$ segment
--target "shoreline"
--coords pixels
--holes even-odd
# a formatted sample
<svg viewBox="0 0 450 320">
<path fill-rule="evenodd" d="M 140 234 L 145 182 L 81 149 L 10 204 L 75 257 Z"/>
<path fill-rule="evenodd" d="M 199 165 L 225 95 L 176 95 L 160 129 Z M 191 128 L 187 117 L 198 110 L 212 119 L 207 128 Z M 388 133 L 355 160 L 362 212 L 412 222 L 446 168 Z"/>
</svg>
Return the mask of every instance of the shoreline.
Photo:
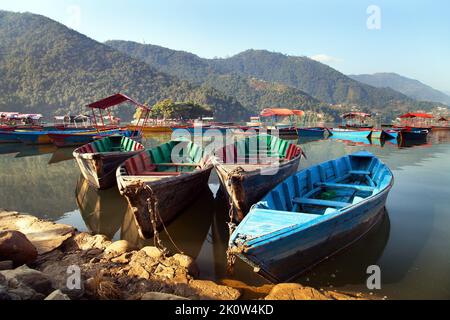
<svg viewBox="0 0 450 320">
<path fill-rule="evenodd" d="M 30 215 L 0 209 L 0 300 L 146 300 L 338 300 L 355 300 L 378 299 L 372 296 L 311 288 L 297 283 L 269 284 L 257 288 L 235 280 L 225 280 L 218 282 L 200 279 L 194 259 L 184 254 L 165 255 L 156 247 L 135 248 L 128 242 L 124 240 L 113 242 L 101 235 L 94 235 L 77 231 L 74 227 L 42 220 Z"/>
</svg>

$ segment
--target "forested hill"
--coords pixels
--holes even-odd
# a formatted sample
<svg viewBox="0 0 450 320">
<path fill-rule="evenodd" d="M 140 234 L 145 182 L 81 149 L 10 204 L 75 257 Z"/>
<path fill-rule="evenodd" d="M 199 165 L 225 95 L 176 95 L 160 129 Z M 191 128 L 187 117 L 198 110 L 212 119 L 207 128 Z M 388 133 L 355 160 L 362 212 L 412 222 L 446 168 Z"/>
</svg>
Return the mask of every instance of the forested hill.
<svg viewBox="0 0 450 320">
<path fill-rule="evenodd" d="M 97 42 L 46 17 L 28 13 L 16 13 L 0 11 L 0 111 L 38 112 L 50 115 L 76 113 L 86 110 L 84 106 L 90 102 L 117 92 L 122 92 L 151 105 L 165 98 L 170 98 L 174 101 L 190 101 L 211 106 L 218 119 L 229 120 L 246 118 L 250 113 L 235 99 L 207 86 L 192 85 L 188 82 L 156 70 L 144 62 L 130 57 L 108 46 Z M 132 109 L 127 107 L 121 109 L 121 116 L 131 115 Z"/>
<path fill-rule="evenodd" d="M 318 100 L 331 104 L 339 104 L 356 105 L 373 111 L 386 112 L 420 109 L 432 109 L 437 103 L 420 102 L 390 88 L 378 88 L 356 81 L 326 65 L 305 57 L 292 56 L 261 50 L 248 50 L 229 58 L 221 59 L 204 59 L 190 53 L 173 50 L 153 45 L 147 45 L 126 41 L 108 41 L 107 44 L 123 52 L 148 63 L 159 70 L 196 83 L 209 83 L 217 88 L 222 88 L 228 85 L 221 77 L 226 75 L 228 81 L 237 82 L 236 77 L 254 78 L 274 84 L 284 85 L 300 90 L 306 97 L 310 96 Z M 254 93 L 249 93 L 245 99 L 250 99 Z M 245 91 L 245 86 L 241 88 L 241 92 Z"/>
<path fill-rule="evenodd" d="M 395 73 L 376 73 L 374 74 L 350 75 L 348 76 L 363 83 L 365 83 L 375 87 L 383 87 L 381 88 L 389 87 L 410 97 L 422 101 L 432 101 L 445 104 L 450 106 L 450 95 L 435 89 L 417 80 L 408 78 Z"/>
</svg>

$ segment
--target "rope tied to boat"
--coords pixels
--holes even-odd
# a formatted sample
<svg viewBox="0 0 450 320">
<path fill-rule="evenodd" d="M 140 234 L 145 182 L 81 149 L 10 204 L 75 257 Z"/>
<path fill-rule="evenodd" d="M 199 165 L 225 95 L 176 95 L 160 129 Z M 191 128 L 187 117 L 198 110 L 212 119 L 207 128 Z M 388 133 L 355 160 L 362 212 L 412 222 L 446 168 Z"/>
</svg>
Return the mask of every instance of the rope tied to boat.
<svg viewBox="0 0 450 320">
<path fill-rule="evenodd" d="M 168 231 L 161 216 L 160 215 L 157 209 L 157 203 L 158 203 L 153 191 L 149 185 L 144 184 L 143 189 L 147 191 L 149 195 L 149 198 L 147 198 L 147 204 L 148 210 L 150 217 L 151 222 L 154 236 L 153 238 L 154 242 L 154 246 L 160 250 L 163 254 L 165 258 L 170 252 L 164 245 L 159 235 L 157 224 L 158 220 L 161 224 L 169 240 L 177 251 L 181 254 L 185 254 L 177 245 Z"/>
<path fill-rule="evenodd" d="M 230 191 L 229 200 L 229 217 L 230 221 L 227 223 L 229 231 L 229 240 L 235 231 L 237 226 L 234 222 L 234 203 L 233 201 L 235 189 L 233 187 L 233 183 L 239 182 L 240 184 L 244 178 L 243 172 L 244 174 L 245 170 L 241 167 L 237 167 L 230 171 L 227 175 L 227 184 Z M 234 267 L 235 265 L 238 252 L 229 246 L 226 252 L 227 258 L 227 267 L 226 271 L 228 275 L 233 275 L 234 271 Z"/>
</svg>

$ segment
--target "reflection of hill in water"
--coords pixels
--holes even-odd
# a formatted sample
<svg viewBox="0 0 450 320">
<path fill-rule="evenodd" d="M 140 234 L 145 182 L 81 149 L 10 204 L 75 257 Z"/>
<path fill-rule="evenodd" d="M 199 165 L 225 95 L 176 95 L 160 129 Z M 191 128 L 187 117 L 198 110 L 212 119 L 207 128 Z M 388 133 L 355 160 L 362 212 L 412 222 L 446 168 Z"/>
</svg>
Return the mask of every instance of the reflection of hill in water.
<svg viewBox="0 0 450 320">
<path fill-rule="evenodd" d="M 73 196 L 73 192 L 76 181 L 79 174 L 75 163 L 71 161 L 60 163 L 56 165 L 49 166 L 48 163 L 50 156 L 45 154 L 39 155 L 42 149 L 44 153 L 52 152 L 47 148 L 20 145 L 23 147 L 18 148 L 19 153 L 17 155 L 11 154 L 0 156 L 0 207 L 32 214 L 38 217 L 53 220 L 57 220 L 62 217 L 64 212 L 68 212 L 73 210 L 77 207 Z"/>
</svg>

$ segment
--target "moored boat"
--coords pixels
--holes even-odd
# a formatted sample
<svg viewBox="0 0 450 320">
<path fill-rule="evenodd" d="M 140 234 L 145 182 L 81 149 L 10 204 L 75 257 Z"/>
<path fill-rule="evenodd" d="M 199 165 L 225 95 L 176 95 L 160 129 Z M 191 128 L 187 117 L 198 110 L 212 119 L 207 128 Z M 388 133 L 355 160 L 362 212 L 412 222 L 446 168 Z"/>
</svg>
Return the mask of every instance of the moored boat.
<svg viewBox="0 0 450 320">
<path fill-rule="evenodd" d="M 257 136 L 252 136 L 241 139 L 217 152 L 216 156 L 212 160 L 214 164 L 222 186 L 229 196 L 234 208 L 234 219 L 240 221 L 244 218 L 251 206 L 264 196 L 267 192 L 279 183 L 298 170 L 300 159 L 303 154 L 302 149 L 297 145 L 270 135 L 259 135 Z"/>
<path fill-rule="evenodd" d="M 421 129 L 408 127 L 407 128 L 403 128 L 399 130 L 399 139 L 402 141 L 424 141 L 426 140 L 429 133 L 429 131 L 425 129 Z"/>
<path fill-rule="evenodd" d="M 213 166 L 209 160 L 209 156 L 203 153 L 201 147 L 189 141 L 171 141 L 156 147 L 142 152 L 126 161 L 116 170 L 117 182 L 120 193 L 126 197 L 129 204 L 133 211 L 141 236 L 145 238 L 151 238 L 154 234 L 155 229 L 159 231 L 174 219 L 199 195 L 208 188 L 208 182 Z"/>
<path fill-rule="evenodd" d="M 106 137 L 83 146 L 74 151 L 73 155 L 77 162 L 83 177 L 94 187 L 101 190 L 110 188 L 116 185 L 116 176 L 115 174 L 117 167 L 129 158 L 143 151 L 144 147 L 142 144 L 124 136 L 117 135 Z"/>
<path fill-rule="evenodd" d="M 120 134 L 124 132 L 123 130 L 119 129 L 113 129 L 115 130 L 99 131 L 94 131 L 72 132 L 49 132 L 48 135 L 53 144 L 59 148 L 67 147 L 80 146 L 89 143 L 93 141 L 97 138 L 106 137 L 111 135 Z"/>
<path fill-rule="evenodd" d="M 300 138 L 305 137 L 324 137 L 327 130 L 326 128 L 320 127 L 312 127 L 308 128 L 299 128 L 297 129 L 297 133 Z"/>
<path fill-rule="evenodd" d="M 362 237 L 381 221 L 386 200 L 393 185 L 394 177 L 389 168 L 372 154 L 362 151 L 303 170 L 287 179 L 267 194 L 262 200 L 252 207 L 249 213 L 232 234 L 229 244 L 229 252 L 236 255 L 253 267 L 258 273 L 273 282 L 289 281 L 317 264 L 350 245 Z"/>
<path fill-rule="evenodd" d="M 336 139 L 340 139 L 344 140 L 350 138 L 368 138 L 371 136 L 372 130 L 354 130 L 338 128 L 331 128 L 329 130 L 332 135 L 332 137 Z"/>
</svg>

